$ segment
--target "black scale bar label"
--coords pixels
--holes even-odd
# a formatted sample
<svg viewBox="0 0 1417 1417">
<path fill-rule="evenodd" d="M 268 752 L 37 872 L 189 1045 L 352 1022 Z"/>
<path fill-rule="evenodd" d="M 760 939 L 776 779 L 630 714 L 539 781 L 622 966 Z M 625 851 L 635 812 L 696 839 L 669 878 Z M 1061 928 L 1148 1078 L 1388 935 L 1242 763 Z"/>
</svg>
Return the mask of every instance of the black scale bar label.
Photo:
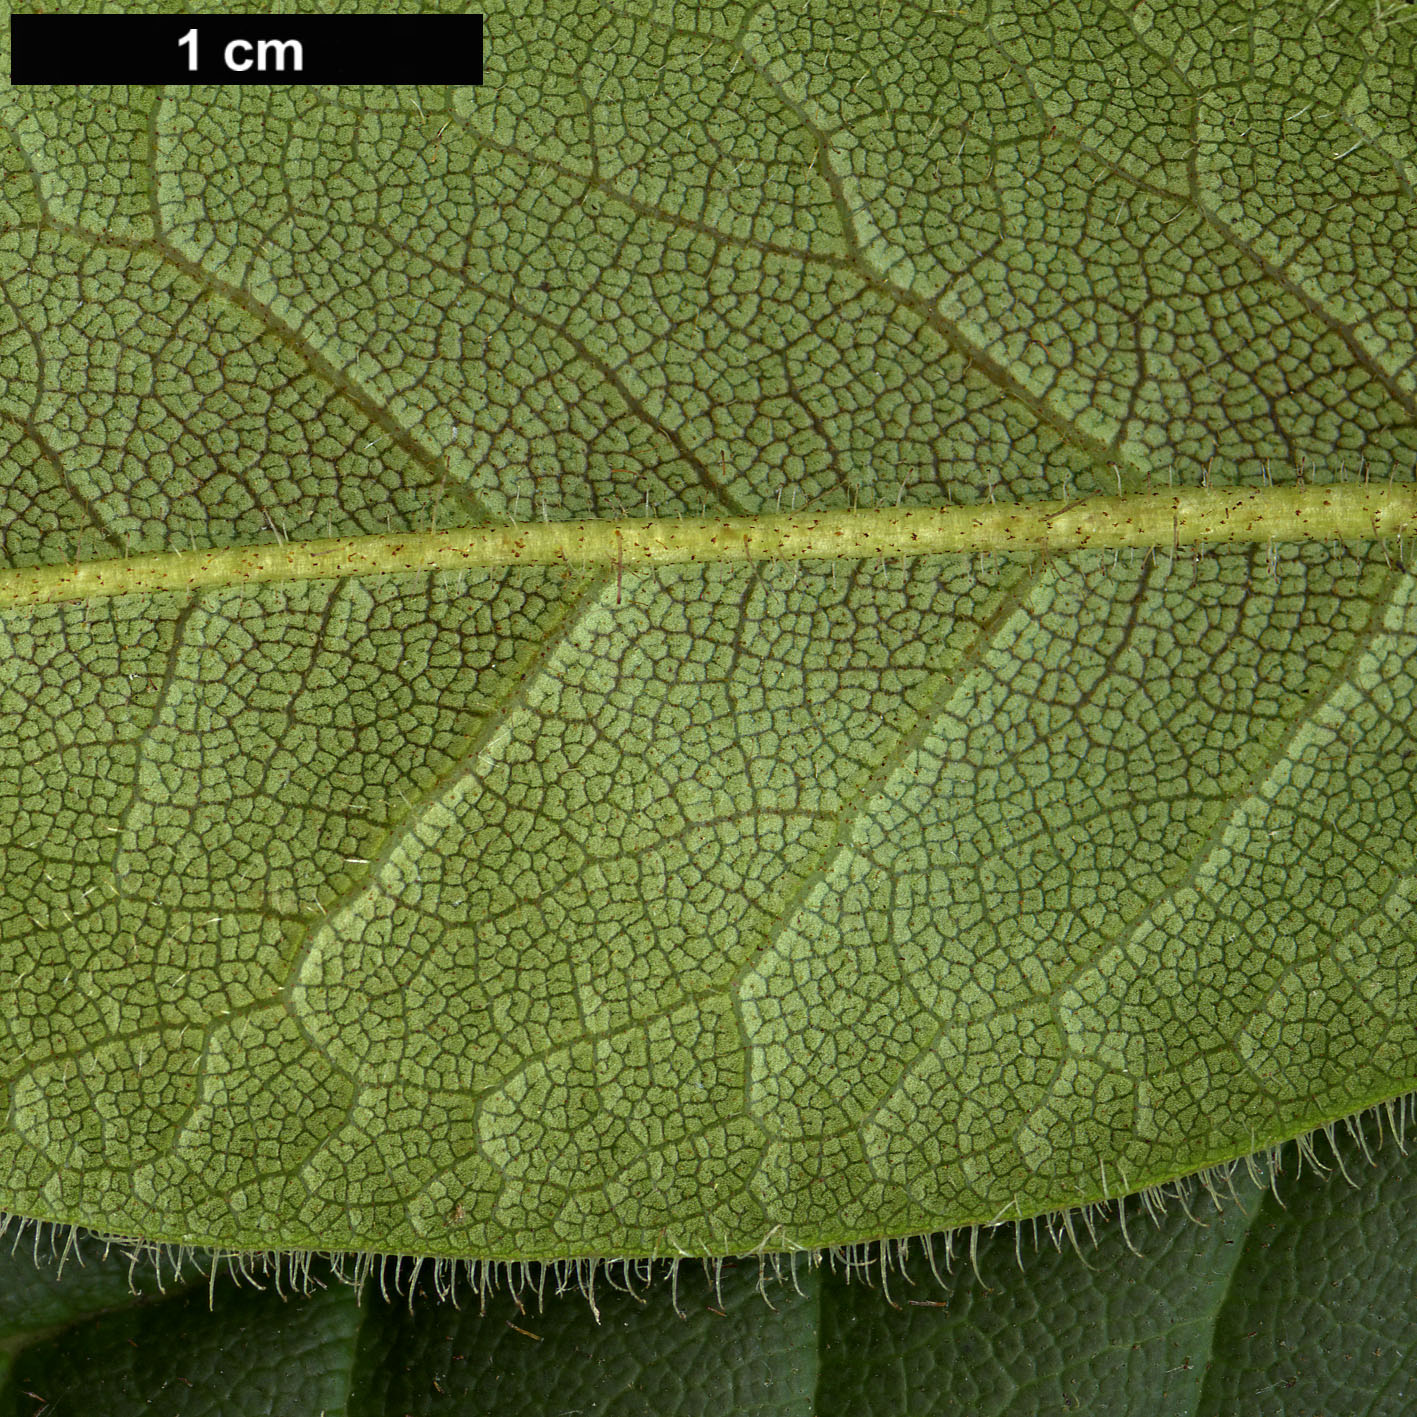
<svg viewBox="0 0 1417 1417">
<path fill-rule="evenodd" d="M 483 82 L 483 16 L 434 14 L 317 15 L 221 14 L 176 15 L 52 14 L 11 16 L 12 85 L 348 84 L 353 85 L 433 84 L 470 85 Z"/>
</svg>

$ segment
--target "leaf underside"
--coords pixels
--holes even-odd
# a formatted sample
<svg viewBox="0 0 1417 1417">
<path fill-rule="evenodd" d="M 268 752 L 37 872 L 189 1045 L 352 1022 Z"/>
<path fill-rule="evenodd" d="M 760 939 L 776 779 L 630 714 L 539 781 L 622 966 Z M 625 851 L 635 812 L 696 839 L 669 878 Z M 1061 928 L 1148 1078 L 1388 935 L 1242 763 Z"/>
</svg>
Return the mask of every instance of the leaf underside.
<svg viewBox="0 0 1417 1417">
<path fill-rule="evenodd" d="M 129 1235 L 238 1248 L 330 1248 L 518 1258 L 793 1249 L 1032 1214 L 1153 1183 L 1248 1152 L 1416 1086 L 1417 579 L 1385 548 L 1316 544 L 1210 553 L 600 570 L 524 567 L 148 595 L 0 611 L 0 1206 Z M 1062 497 L 1182 483 L 1409 476 L 1417 446 L 1414 27 L 1347 0 L 1317 16 L 1232 4 L 1093 4 L 851 10 L 848 6 L 489 6 L 485 88 L 5 90 L 0 201 L 0 555 L 7 566 L 477 522 Z"/>
</svg>

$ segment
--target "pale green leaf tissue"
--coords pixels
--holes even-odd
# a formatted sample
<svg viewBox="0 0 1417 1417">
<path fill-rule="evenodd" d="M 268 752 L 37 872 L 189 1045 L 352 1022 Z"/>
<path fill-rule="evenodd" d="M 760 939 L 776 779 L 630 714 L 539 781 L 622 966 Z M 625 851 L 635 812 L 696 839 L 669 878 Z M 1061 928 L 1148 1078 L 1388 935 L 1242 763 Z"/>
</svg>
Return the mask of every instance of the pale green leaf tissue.
<svg viewBox="0 0 1417 1417">
<path fill-rule="evenodd" d="M 126 1235 L 231 1248 L 348 1249 L 491 1258 L 704 1254 L 819 1246 L 1034 1214 L 1157 1183 L 1269 1145 L 1417 1086 L 1417 590 L 1408 541 L 989 558 L 434 571 L 118 596 L 0 609 L 0 1208 Z M 8 568 L 465 524 L 1071 498 L 1176 485 L 1411 480 L 1417 451 L 1416 32 L 1408 6 L 1024 3 L 860 7 L 814 4 L 488 7 L 487 85 L 456 89 L 11 89 L 0 99 L 0 555 Z"/>
</svg>

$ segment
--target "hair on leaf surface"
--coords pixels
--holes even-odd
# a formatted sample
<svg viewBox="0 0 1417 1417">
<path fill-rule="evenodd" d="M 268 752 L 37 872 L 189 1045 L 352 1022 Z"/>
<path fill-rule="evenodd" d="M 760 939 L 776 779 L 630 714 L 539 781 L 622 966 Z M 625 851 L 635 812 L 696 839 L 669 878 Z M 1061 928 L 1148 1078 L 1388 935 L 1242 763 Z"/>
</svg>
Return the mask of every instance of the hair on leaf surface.
<svg viewBox="0 0 1417 1417">
<path fill-rule="evenodd" d="M 598 1295 L 619 1294 L 642 1303 L 652 1291 L 668 1291 L 674 1311 L 682 1315 L 686 1271 L 703 1297 L 722 1307 L 724 1274 L 756 1269 L 755 1291 L 768 1306 L 779 1291 L 801 1293 L 801 1278 L 821 1271 L 880 1292 L 883 1303 L 898 1309 L 906 1302 L 941 1305 L 930 1293 L 954 1293 L 960 1282 L 987 1286 L 980 1257 L 1002 1239 L 1025 1274 L 1032 1254 L 1070 1251 L 1084 1267 L 1110 1232 L 1134 1255 L 1144 1256 L 1148 1237 L 1175 1208 L 1190 1225 L 1205 1227 L 1229 1208 L 1244 1204 L 1235 1181 L 1246 1180 L 1284 1207 L 1283 1184 L 1312 1171 L 1326 1183 L 1362 1188 L 1363 1170 L 1350 1170 L 1342 1154 L 1342 1138 L 1349 1138 L 1366 1165 L 1375 1165 L 1375 1152 L 1389 1145 L 1406 1157 L 1405 1135 L 1417 1105 L 1417 1093 L 1407 1093 L 1284 1142 L 1175 1180 L 1068 1209 L 939 1232 L 816 1248 L 770 1251 L 723 1257 L 592 1257 L 552 1262 L 472 1259 L 354 1251 L 278 1250 L 221 1251 L 102 1235 L 82 1227 L 10 1215 L 0 1216 L 0 1237 L 10 1234 L 12 1254 L 28 1251 L 35 1265 L 62 1280 L 66 1270 L 117 1255 L 126 1260 L 132 1294 L 206 1285 L 209 1302 L 223 1280 L 284 1298 L 339 1285 L 386 1303 L 471 1305 L 484 1315 L 494 1297 L 507 1296 L 520 1314 L 543 1310 L 547 1303 L 579 1296 L 599 1321 Z"/>
</svg>

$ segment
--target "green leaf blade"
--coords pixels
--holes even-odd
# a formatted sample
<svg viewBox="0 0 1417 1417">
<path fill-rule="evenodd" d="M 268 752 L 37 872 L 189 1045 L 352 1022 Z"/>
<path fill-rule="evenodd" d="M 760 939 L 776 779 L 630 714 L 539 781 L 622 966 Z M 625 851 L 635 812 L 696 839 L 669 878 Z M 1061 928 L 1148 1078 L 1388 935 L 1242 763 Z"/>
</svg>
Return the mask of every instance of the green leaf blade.
<svg viewBox="0 0 1417 1417">
<path fill-rule="evenodd" d="M 1148 1186 L 1278 1141 L 1414 1087 L 1417 583 L 1397 547 L 1313 544 L 1176 553 L 1164 540 L 1132 555 L 1021 560 L 495 568 L 160 592 L 0 610 L 0 1073 L 8 1098 L 0 1202 L 12 1211 L 181 1243 L 538 1259 L 813 1247 L 1032 1214 Z M 500 49 L 485 91 L 240 94 L 131 94 L 90 113 L 63 96 L 7 91 L 2 543 L 7 570 L 518 521 L 1007 501 L 1144 491 L 1170 480 L 1333 482 L 1405 471 L 1416 446 L 1409 248 L 1410 32 L 1352 5 L 1285 29 L 1210 3 L 1183 13 L 933 13 L 893 29 L 848 15 L 704 14 L 692 35 L 645 18 L 544 17 L 541 45 Z M 1331 54 L 1313 116 L 1300 115 L 1299 76 Z"/>
</svg>

